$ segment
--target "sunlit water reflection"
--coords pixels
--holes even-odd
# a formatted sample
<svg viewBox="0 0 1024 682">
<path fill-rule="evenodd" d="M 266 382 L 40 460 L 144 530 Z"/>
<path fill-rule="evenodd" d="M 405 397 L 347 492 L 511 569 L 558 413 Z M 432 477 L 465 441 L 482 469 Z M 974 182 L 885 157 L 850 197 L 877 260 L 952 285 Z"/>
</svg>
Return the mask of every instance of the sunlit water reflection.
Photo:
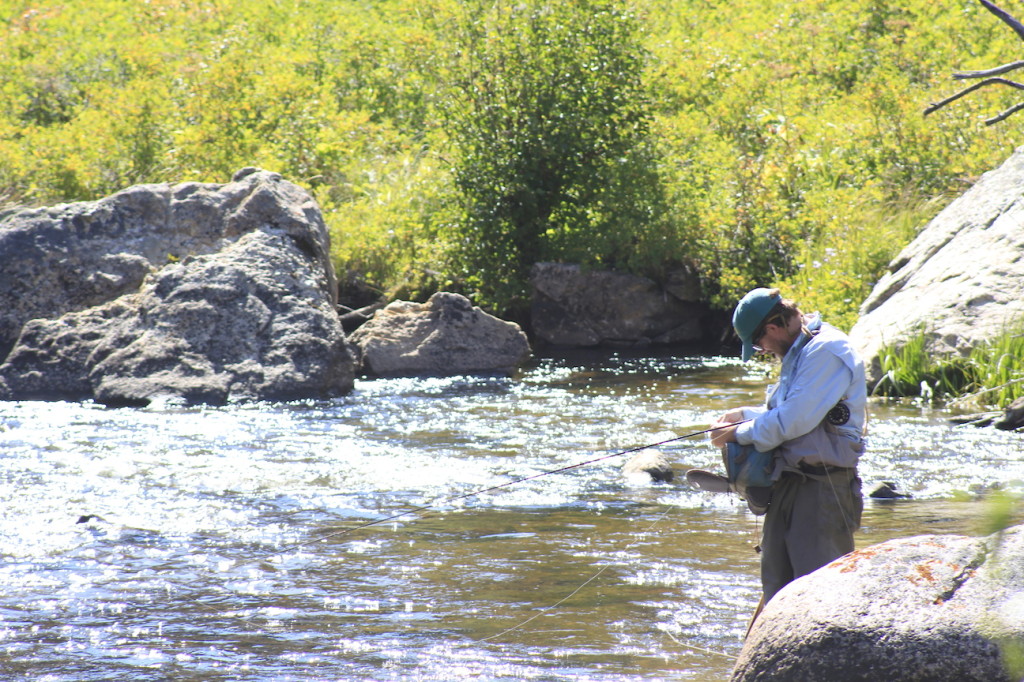
<svg viewBox="0 0 1024 682">
<path fill-rule="evenodd" d="M 704 428 L 727 407 L 760 402 L 766 376 L 729 359 L 576 356 L 540 360 L 516 377 L 362 380 L 353 394 L 337 401 L 214 408 L 163 405 L 142 409 L 108 409 L 90 404 L 0 403 L 0 554 L 0 671 L 4 679 L 97 680 L 129 679 L 604 680 L 652 679 L 719 680 L 727 676 L 757 597 L 757 520 L 734 498 L 622 477 L 622 456 L 505 486 L 514 481 Z M 914 495 L 914 501 L 868 502 L 858 545 L 919 533 L 975 533 L 987 514 L 982 494 L 993 486 L 1019 492 L 1024 478 L 1024 442 L 1019 434 L 950 426 L 947 413 L 911 406 L 872 405 L 871 443 L 861 469 L 866 491 L 886 479 Z M 681 472 L 690 467 L 718 468 L 719 456 L 702 437 L 663 448 Z M 352 531 L 352 527 L 425 506 L 431 509 Z"/>
</svg>

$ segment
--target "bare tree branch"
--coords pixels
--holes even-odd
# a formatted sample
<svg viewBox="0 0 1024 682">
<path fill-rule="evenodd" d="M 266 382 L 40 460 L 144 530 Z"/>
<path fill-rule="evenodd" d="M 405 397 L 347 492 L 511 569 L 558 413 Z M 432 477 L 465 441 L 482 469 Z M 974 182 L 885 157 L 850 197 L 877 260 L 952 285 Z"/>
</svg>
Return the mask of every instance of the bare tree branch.
<svg viewBox="0 0 1024 682">
<path fill-rule="evenodd" d="M 927 115 L 952 102 L 970 93 L 987 85 L 994 84 L 1003 84 L 1020 90 L 1024 90 L 1024 84 L 1019 83 L 1005 78 L 989 78 L 972 85 L 949 97 L 939 102 L 934 103 L 925 109 L 924 115 Z"/>
<path fill-rule="evenodd" d="M 960 91 L 951 96 L 930 105 L 924 111 L 925 117 L 941 108 L 982 87 L 992 84 L 1000 84 L 1015 88 L 1019 90 L 1024 90 L 1024 84 L 996 76 L 1024 67 L 1024 59 L 990 69 L 977 71 L 954 73 L 953 78 L 960 79 L 982 78 L 985 79 Z M 984 7 L 1006 24 L 1024 41 L 1024 25 L 1008 13 L 997 6 L 990 0 L 978 0 Z M 1004 120 L 1024 108 L 1024 103 L 1020 103 L 1005 110 L 999 114 L 985 121 L 987 126 Z"/>
<path fill-rule="evenodd" d="M 983 6 L 1013 29 L 1022 40 L 1024 40 L 1024 24 L 1022 24 L 1008 13 L 997 6 L 989 0 L 979 0 Z"/>
<path fill-rule="evenodd" d="M 1024 103 L 1018 103 L 996 116 L 985 121 L 986 125 L 992 125 L 1006 119 L 1007 118 L 1018 111 L 1024 108 Z"/>
<path fill-rule="evenodd" d="M 999 66 L 995 68 L 982 71 L 977 71 L 954 73 L 952 78 L 959 79 L 963 79 L 985 77 L 994 76 L 1009 72 L 1019 68 L 1024 67 L 1024 60 L 1023 60 Z"/>
</svg>

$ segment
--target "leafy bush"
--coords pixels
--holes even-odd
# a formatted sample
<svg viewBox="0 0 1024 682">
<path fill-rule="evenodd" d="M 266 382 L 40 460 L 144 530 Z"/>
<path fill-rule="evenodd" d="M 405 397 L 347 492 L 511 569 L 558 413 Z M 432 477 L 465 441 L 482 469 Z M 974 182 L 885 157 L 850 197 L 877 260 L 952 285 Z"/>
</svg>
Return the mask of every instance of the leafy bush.
<svg viewBox="0 0 1024 682">
<path fill-rule="evenodd" d="M 822 311 L 828 322 L 848 331 L 858 320 L 858 307 L 869 295 L 873 286 L 887 270 L 897 249 L 911 240 L 923 225 L 941 209 L 945 202 L 942 197 L 924 199 L 915 197 L 863 206 L 851 195 L 849 212 L 844 221 L 837 220 L 795 248 L 796 270 L 793 275 L 777 284 L 806 311 Z"/>
<path fill-rule="evenodd" d="M 681 171 L 674 207 L 686 208 L 678 227 L 698 243 L 709 298 L 725 309 L 752 286 L 771 285 L 797 290 L 799 300 L 816 299 L 849 321 L 886 264 L 921 225 L 892 231 L 885 215 L 918 216 L 923 221 L 970 177 L 1003 161 L 1022 122 L 1016 121 L 998 136 L 984 133 L 976 115 L 988 100 L 1013 96 L 994 89 L 927 119 L 920 113 L 928 101 L 953 84 L 947 75 L 955 69 L 1002 63 L 1017 51 L 1014 34 L 975 2 L 909 2 L 896 4 L 877 1 L 841 2 L 825 0 L 798 3 L 777 1 L 732 4 L 727 11 L 672 11 L 672 3 L 659 3 L 651 13 L 660 42 L 656 98 L 663 124 L 674 133 L 667 155 Z M 681 205 L 686 197 L 696 197 L 698 209 Z M 814 261 L 837 266 L 809 270 Z M 877 228 L 884 227 L 885 237 L 876 238 Z"/>
<path fill-rule="evenodd" d="M 459 272 L 480 300 L 502 310 L 525 306 L 529 268 L 540 260 L 566 260 L 591 265 L 629 268 L 650 265 L 637 256 L 651 256 L 641 243 L 657 230 L 664 211 L 654 148 L 649 139 L 650 106 L 643 82 L 645 61 L 640 20 L 613 0 L 579 0 L 563 3 L 531 0 L 524 2 L 470 2 L 457 20 L 452 38 L 456 53 L 444 107 L 453 153 L 453 176 L 463 210 L 452 227 L 451 237 Z"/>
</svg>

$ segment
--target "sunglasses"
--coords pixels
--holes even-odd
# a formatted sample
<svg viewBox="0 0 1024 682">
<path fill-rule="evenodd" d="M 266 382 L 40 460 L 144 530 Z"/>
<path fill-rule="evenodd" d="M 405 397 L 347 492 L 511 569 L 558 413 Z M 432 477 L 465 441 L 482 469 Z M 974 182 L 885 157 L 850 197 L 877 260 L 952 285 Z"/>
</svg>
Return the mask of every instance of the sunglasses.
<svg viewBox="0 0 1024 682">
<path fill-rule="evenodd" d="M 782 327 L 783 321 L 782 315 L 775 315 L 762 322 L 762 323 L 752 336 L 752 347 L 754 351 L 760 353 L 764 352 L 764 348 L 760 345 L 760 341 L 766 332 L 766 327 L 770 324 L 775 324 Z"/>
</svg>

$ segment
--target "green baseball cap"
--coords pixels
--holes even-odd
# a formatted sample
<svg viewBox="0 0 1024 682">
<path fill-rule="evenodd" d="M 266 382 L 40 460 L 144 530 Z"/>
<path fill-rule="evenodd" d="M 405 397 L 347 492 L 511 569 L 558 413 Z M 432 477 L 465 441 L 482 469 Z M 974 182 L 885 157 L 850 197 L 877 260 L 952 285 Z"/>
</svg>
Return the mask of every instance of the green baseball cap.
<svg viewBox="0 0 1024 682">
<path fill-rule="evenodd" d="M 735 309 L 732 320 L 734 329 L 742 343 L 742 349 L 741 356 L 743 361 L 747 361 L 754 355 L 753 336 L 759 326 L 771 311 L 782 299 L 781 295 L 775 290 L 764 288 L 757 288 L 749 292 L 740 300 Z"/>
</svg>

